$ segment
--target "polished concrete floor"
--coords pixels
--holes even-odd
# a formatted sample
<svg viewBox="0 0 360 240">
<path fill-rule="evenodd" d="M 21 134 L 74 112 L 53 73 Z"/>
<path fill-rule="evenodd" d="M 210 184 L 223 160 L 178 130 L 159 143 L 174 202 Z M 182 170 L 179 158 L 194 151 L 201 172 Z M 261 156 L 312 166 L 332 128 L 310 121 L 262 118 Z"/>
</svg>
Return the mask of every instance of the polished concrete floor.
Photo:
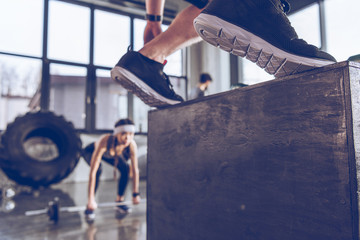
<svg viewBox="0 0 360 240">
<path fill-rule="evenodd" d="M 83 212 L 61 212 L 58 223 L 49 220 L 47 215 L 25 216 L 26 211 L 41 209 L 46 208 L 48 202 L 52 200 L 57 196 L 60 200 L 61 206 L 85 205 L 87 197 L 87 182 L 82 183 L 70 183 L 53 185 L 49 188 L 36 191 L 20 186 L 14 186 L 16 194 L 10 198 L 5 198 L 3 193 L 1 200 L 0 223 L 0 240 L 51 240 L 55 239 L 74 240 L 104 240 L 110 239 L 114 240 L 118 239 L 125 240 L 146 240 L 146 200 L 142 203 L 136 206 L 132 206 L 132 212 L 125 216 L 117 216 L 113 207 L 103 208 L 96 210 L 96 218 L 94 223 L 88 224 L 85 220 Z M 116 191 L 116 187 L 117 183 L 114 181 L 101 182 L 97 195 L 97 203 L 114 201 Z M 146 182 L 141 180 L 140 189 L 142 199 L 146 199 Z M 131 180 L 126 193 L 126 200 L 131 200 Z M 10 210 L 15 205 L 15 209 Z"/>
</svg>

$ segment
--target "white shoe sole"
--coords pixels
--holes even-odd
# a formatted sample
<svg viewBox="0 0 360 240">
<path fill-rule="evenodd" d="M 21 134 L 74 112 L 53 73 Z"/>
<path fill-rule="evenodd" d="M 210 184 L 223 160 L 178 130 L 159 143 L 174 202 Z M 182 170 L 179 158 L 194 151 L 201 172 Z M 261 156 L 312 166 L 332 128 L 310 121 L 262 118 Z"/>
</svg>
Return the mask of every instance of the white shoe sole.
<svg viewBox="0 0 360 240">
<path fill-rule="evenodd" d="M 115 66 L 111 71 L 111 76 L 113 80 L 117 82 L 121 85 L 126 89 L 131 92 L 137 96 L 146 104 L 152 107 L 159 107 L 177 104 L 181 102 L 173 100 L 166 98 L 159 94 L 149 86 L 136 76 L 126 69 L 119 66 Z"/>
<path fill-rule="evenodd" d="M 125 215 L 131 213 L 132 211 L 132 209 L 130 208 L 126 211 L 120 208 L 116 207 L 114 208 L 117 214 Z"/>
<path fill-rule="evenodd" d="M 334 63 L 331 61 L 320 59 L 303 57 L 286 52 L 276 47 L 257 36 L 240 27 L 223 20 L 215 16 L 203 13 L 201 13 L 194 21 L 194 26 L 198 34 L 207 42 L 226 51 L 238 56 L 245 57 L 256 64 L 270 74 L 280 77 L 306 71 Z"/>
<path fill-rule="evenodd" d="M 94 222 L 95 220 L 95 214 L 89 214 L 91 215 L 86 215 L 85 219 L 86 219 L 87 222 Z"/>
</svg>

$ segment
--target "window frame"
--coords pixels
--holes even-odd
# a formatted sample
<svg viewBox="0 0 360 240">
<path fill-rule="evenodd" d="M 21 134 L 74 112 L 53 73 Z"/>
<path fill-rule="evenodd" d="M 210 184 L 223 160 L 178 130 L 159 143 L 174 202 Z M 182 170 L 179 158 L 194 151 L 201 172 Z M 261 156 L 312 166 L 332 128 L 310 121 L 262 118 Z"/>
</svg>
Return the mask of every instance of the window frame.
<svg viewBox="0 0 360 240">
<path fill-rule="evenodd" d="M 43 9 L 42 56 L 40 57 L 14 53 L 8 52 L 0 52 L 0 54 L 41 60 L 42 64 L 41 77 L 41 89 L 40 108 L 45 111 L 50 109 L 50 64 L 59 64 L 71 66 L 84 67 L 87 69 L 85 92 L 85 111 L 86 116 L 83 129 L 78 129 L 76 130 L 82 133 L 95 133 L 95 134 L 108 132 L 112 129 L 96 129 L 96 94 L 97 82 L 96 70 L 111 70 L 111 67 L 102 66 L 94 64 L 94 49 L 95 27 L 95 10 L 99 10 L 126 16 L 130 18 L 130 44 L 134 45 L 134 19 L 144 19 L 145 11 L 145 4 L 140 4 L 134 5 L 129 0 L 130 6 L 122 6 L 116 7 L 104 6 L 84 1 L 70 0 L 43 0 Z M 49 19 L 49 5 L 50 1 L 59 1 L 80 6 L 89 8 L 90 12 L 89 63 L 82 63 L 52 59 L 48 58 L 48 41 Z M 128 117 L 133 119 L 134 113 L 134 96 L 128 91 Z M 176 14 L 174 11 L 165 9 L 165 16 L 163 24 L 169 25 Z M 186 58 L 184 57 L 185 51 L 182 51 L 182 62 L 186 61 Z M 185 63 L 182 67 L 184 72 Z M 134 12 L 134 7 L 138 8 Z M 130 11 L 125 11 L 127 7 Z M 179 78 L 183 76 L 175 76 Z"/>
</svg>

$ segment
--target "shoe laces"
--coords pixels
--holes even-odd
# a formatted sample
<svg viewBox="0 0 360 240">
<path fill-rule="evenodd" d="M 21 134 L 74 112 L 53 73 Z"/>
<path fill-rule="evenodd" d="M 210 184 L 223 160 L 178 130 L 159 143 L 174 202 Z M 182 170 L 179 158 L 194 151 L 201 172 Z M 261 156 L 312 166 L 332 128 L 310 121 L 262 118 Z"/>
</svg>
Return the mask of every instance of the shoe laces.
<svg viewBox="0 0 360 240">
<path fill-rule="evenodd" d="M 170 79 L 167 74 L 166 75 L 163 71 L 162 74 L 161 73 L 163 79 L 164 79 L 167 84 L 168 85 L 172 95 L 174 96 L 175 94 L 175 90 L 174 92 L 173 86 L 170 81 Z"/>
<path fill-rule="evenodd" d="M 291 8 L 289 3 L 285 0 L 280 0 L 281 4 L 280 6 L 282 10 L 285 14 L 289 12 Z"/>
</svg>

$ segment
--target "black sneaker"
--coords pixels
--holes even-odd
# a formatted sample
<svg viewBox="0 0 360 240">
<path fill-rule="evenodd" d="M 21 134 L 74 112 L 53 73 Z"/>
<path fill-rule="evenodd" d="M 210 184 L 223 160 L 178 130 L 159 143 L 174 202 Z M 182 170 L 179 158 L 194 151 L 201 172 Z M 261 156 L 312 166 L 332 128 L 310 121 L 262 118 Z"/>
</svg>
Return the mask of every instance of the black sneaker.
<svg viewBox="0 0 360 240">
<path fill-rule="evenodd" d="M 85 213 L 85 218 L 88 223 L 90 223 L 94 222 L 95 218 L 95 214 L 93 210 L 87 209 L 86 209 L 84 213 Z"/>
<path fill-rule="evenodd" d="M 146 57 L 139 53 L 134 51 L 128 51 L 119 61 L 116 66 L 112 69 L 111 74 L 113 79 L 129 91 L 136 95 L 146 104 L 153 107 L 158 107 L 175 104 L 182 102 L 183 100 L 180 96 L 175 93 L 168 77 L 163 71 L 164 65 Z"/>
<path fill-rule="evenodd" d="M 118 205 L 116 208 L 117 212 L 120 214 L 127 214 L 131 212 L 131 208 L 124 204 L 125 205 Z"/>
<path fill-rule="evenodd" d="M 238 56 L 245 57 L 256 64 L 267 72 L 278 77 L 290 75 L 326 65 L 336 62 L 335 58 L 313 46 L 298 38 L 296 33 L 285 14 L 290 9 L 290 5 L 284 0 L 213 0 L 194 21 L 194 26 L 199 35 L 206 41 L 213 45 Z"/>
</svg>

